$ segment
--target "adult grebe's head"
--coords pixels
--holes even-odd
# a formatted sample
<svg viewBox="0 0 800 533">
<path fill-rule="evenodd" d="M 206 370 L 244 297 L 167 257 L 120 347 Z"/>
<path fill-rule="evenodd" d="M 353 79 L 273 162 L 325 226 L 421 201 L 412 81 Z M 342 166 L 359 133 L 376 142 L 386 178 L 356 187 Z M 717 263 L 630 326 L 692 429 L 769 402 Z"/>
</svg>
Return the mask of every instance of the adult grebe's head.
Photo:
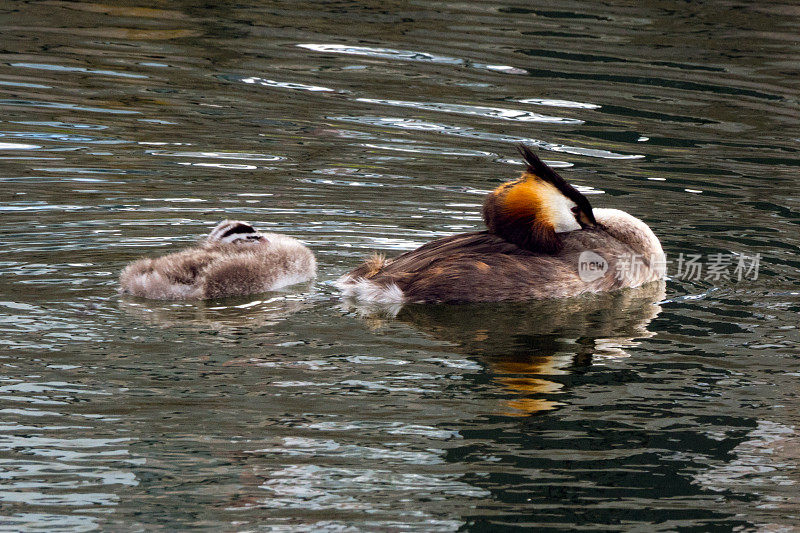
<svg viewBox="0 0 800 533">
<path fill-rule="evenodd" d="M 597 223 L 594 217 L 591 206 L 585 196 L 568 183 L 525 145 L 518 145 L 527 167 L 520 179 L 503 184 L 488 195 L 483 206 L 483 216 L 489 231 L 528 250 L 553 254 L 559 252 L 563 245 L 558 234 L 571 231 L 595 227 Z"/>
<path fill-rule="evenodd" d="M 251 244 L 265 242 L 266 238 L 247 222 L 235 220 L 224 220 L 217 225 L 210 233 L 206 239 L 206 243 L 211 244 L 225 243 L 246 244 Z"/>
</svg>

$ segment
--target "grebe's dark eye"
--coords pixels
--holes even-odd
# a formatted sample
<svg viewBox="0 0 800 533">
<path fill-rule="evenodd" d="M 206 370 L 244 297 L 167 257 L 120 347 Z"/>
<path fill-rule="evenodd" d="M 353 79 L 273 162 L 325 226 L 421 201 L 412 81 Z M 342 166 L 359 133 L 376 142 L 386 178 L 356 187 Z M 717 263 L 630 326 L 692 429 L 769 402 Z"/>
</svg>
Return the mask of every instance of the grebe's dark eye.
<svg viewBox="0 0 800 533">
<path fill-rule="evenodd" d="M 580 208 L 576 205 L 571 208 L 572 213 L 576 216 L 578 216 L 580 212 Z"/>
</svg>

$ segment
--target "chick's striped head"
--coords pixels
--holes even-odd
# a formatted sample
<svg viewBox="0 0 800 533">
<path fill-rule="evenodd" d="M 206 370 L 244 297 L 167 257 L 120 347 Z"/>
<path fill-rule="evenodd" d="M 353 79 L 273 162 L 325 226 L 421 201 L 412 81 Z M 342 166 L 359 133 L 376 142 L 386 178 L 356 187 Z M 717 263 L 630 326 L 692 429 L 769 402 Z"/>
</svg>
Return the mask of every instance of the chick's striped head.
<svg viewBox="0 0 800 533">
<path fill-rule="evenodd" d="M 211 231 L 206 240 L 207 243 L 229 243 L 242 244 L 263 242 L 267 239 L 260 233 L 250 224 L 244 221 L 232 220 L 225 220 L 221 222 Z"/>
</svg>

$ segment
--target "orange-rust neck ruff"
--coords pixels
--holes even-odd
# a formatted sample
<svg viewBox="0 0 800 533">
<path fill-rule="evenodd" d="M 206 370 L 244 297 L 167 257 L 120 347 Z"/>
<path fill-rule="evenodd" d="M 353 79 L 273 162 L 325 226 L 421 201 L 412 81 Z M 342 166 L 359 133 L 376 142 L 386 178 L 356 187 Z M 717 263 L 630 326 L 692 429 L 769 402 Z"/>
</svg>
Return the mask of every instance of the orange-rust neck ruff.
<svg viewBox="0 0 800 533">
<path fill-rule="evenodd" d="M 489 231 L 526 250 L 551 254 L 557 254 L 564 247 L 558 233 L 597 225 L 591 207 L 585 196 L 567 182 L 525 145 L 520 145 L 519 149 L 528 167 L 520 179 L 502 185 L 489 194 L 484 203 L 482 214 Z"/>
<path fill-rule="evenodd" d="M 527 250 L 552 254 L 559 252 L 563 245 L 554 228 L 548 198 L 557 190 L 531 173 L 526 172 L 521 179 L 501 185 L 486 197 L 483 207 L 482 214 L 489 231 Z"/>
</svg>

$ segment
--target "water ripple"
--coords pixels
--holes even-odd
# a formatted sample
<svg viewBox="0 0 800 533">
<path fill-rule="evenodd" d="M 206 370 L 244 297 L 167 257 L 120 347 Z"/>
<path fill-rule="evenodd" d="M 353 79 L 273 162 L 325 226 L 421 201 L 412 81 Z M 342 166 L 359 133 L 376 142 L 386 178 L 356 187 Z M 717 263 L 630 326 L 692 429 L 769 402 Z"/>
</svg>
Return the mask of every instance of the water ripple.
<svg viewBox="0 0 800 533">
<path fill-rule="evenodd" d="M 460 104 L 452 104 L 436 102 L 421 102 L 364 98 L 358 98 L 355 100 L 359 102 L 400 107 L 408 107 L 417 109 L 476 116 L 514 121 L 560 124 L 584 124 L 583 120 L 545 115 L 520 110 Z"/>
<path fill-rule="evenodd" d="M 120 109 L 115 109 L 87 106 L 83 106 L 76 104 L 54 102 L 31 100 L 5 99 L 0 99 L 0 106 L 17 106 L 26 107 L 47 108 L 104 113 L 115 114 L 124 114 L 129 115 L 142 113 L 140 111 Z"/>
<path fill-rule="evenodd" d="M 42 147 L 39 145 L 27 144 L 15 143 L 0 143 L 0 150 L 34 150 Z"/>
<path fill-rule="evenodd" d="M 395 151 L 406 152 L 422 154 L 449 155 L 465 157 L 492 157 L 498 155 L 491 152 L 465 149 L 421 145 L 415 144 L 388 143 L 384 144 L 360 144 L 364 147 Z"/>
<path fill-rule="evenodd" d="M 238 80 L 247 84 L 256 84 L 264 86 L 296 90 L 300 90 L 314 92 L 335 92 L 334 90 L 326 87 L 310 85 L 293 82 L 284 82 L 256 77 L 245 77 Z"/>
<path fill-rule="evenodd" d="M 90 209 L 92 207 L 87 206 L 64 204 L 50 204 L 46 202 L 38 201 L 34 202 L 15 202 L 3 205 L 0 205 L 0 211 L 12 212 L 39 211 L 70 211 Z"/>
<path fill-rule="evenodd" d="M 67 514 L 27 513 L 14 513 L 16 514 L 3 516 L 0 519 L 0 524 L 15 528 L 15 530 L 33 532 L 42 532 L 57 531 L 67 533 L 82 533 L 98 529 L 100 518 L 96 517 Z"/>
<path fill-rule="evenodd" d="M 40 84 L 29 83 L 21 82 L 14 82 L 10 81 L 0 80 L 0 86 L 7 86 L 28 88 L 32 88 L 49 89 L 53 87 L 51 86 Z"/>
<path fill-rule="evenodd" d="M 247 160 L 254 161 L 278 161 L 284 159 L 280 156 L 256 153 L 234 152 L 213 152 L 191 151 L 146 150 L 146 153 L 157 156 L 176 157 L 208 158 L 217 159 Z"/>
<path fill-rule="evenodd" d="M 457 476 L 446 474 L 434 474 L 400 473 L 382 469 L 322 467 L 314 465 L 291 465 L 271 473 L 270 478 L 260 487 L 270 493 L 270 498 L 259 502 L 259 506 L 267 508 L 310 509 L 318 510 L 335 509 L 361 510 L 374 509 L 382 505 L 364 500 L 376 491 L 390 491 L 400 497 L 407 492 L 413 494 L 421 491 L 444 495 L 456 495 L 472 498 L 485 497 L 489 495 L 488 491 L 474 487 L 458 480 Z"/>
<path fill-rule="evenodd" d="M 297 44 L 298 47 L 319 52 L 361 56 L 377 58 L 460 66 L 503 73 L 521 75 L 528 74 L 526 70 L 506 65 L 494 65 L 479 63 L 457 58 L 417 51 L 401 50 L 394 49 L 330 44 Z"/>
<path fill-rule="evenodd" d="M 31 132 L 20 132 L 0 131 L 0 137 L 8 137 L 24 139 L 30 139 L 42 141 L 50 141 L 72 143 L 107 144 L 120 144 L 130 142 L 118 139 L 105 139 L 93 137 L 55 133 Z"/>
<path fill-rule="evenodd" d="M 523 103 L 554 107 L 560 107 L 582 109 L 601 109 L 600 105 L 595 104 L 578 102 L 566 100 L 539 98 L 528 98 L 526 99 L 517 100 L 518 102 Z"/>
<path fill-rule="evenodd" d="M 302 438 L 298 437 L 287 437 L 277 446 L 254 450 L 248 453 L 259 454 L 278 454 L 297 457 L 337 457 L 431 465 L 443 463 L 442 456 L 444 452 L 432 453 L 428 451 L 415 451 L 373 447 L 347 444 L 343 444 L 331 439 Z"/>
<path fill-rule="evenodd" d="M 537 139 L 484 132 L 470 127 L 449 125 L 424 121 L 417 119 L 397 118 L 374 116 L 329 116 L 328 119 L 352 123 L 383 127 L 388 127 L 406 130 L 420 131 L 483 140 L 518 144 L 523 143 L 546 150 L 607 159 L 642 159 L 644 155 L 633 154 L 627 155 L 604 150 L 577 147 L 547 142 Z"/>
<path fill-rule="evenodd" d="M 65 72 L 76 72 L 131 78 L 144 79 L 149 78 L 149 76 L 131 73 L 106 70 L 90 69 L 81 67 L 36 63 L 10 63 L 10 66 L 25 68 L 56 71 Z"/>
<path fill-rule="evenodd" d="M 38 126 L 44 126 L 58 128 L 72 128 L 77 129 L 100 130 L 107 129 L 109 126 L 97 124 L 71 123 L 60 121 L 8 121 L 9 123 L 18 124 Z"/>
</svg>

